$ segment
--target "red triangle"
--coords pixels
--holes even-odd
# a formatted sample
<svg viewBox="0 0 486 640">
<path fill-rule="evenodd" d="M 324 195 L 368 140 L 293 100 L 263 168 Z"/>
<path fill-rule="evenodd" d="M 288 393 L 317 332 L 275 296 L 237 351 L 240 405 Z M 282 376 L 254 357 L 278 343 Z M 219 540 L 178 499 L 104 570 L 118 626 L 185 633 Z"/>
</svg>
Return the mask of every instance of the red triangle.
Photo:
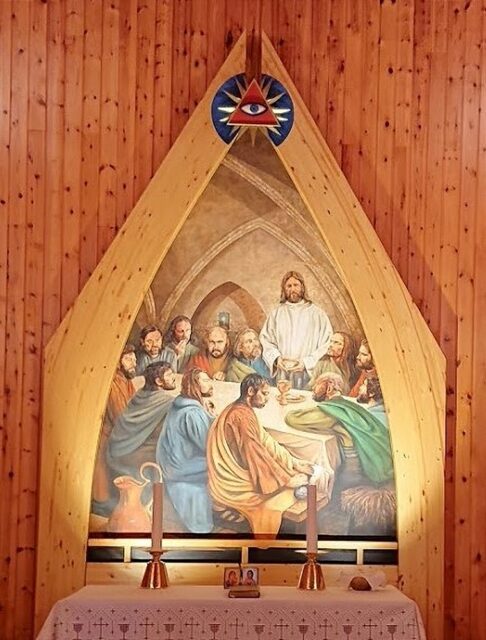
<svg viewBox="0 0 486 640">
<path fill-rule="evenodd" d="M 251 126 L 264 126 L 268 127 L 275 126 L 279 126 L 278 121 L 271 108 L 264 97 L 260 87 L 254 78 L 236 108 L 228 120 L 228 125 Z"/>
</svg>

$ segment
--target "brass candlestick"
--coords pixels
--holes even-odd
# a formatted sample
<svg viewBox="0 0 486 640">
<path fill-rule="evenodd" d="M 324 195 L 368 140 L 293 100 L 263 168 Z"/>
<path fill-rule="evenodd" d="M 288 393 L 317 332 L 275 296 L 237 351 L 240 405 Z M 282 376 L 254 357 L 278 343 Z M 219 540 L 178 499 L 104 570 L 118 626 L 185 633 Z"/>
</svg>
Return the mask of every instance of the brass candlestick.
<svg viewBox="0 0 486 640">
<path fill-rule="evenodd" d="M 325 582 L 321 566 L 317 561 L 317 554 L 307 552 L 307 562 L 303 565 L 298 583 L 297 588 L 303 590 L 325 590 Z"/>
<path fill-rule="evenodd" d="M 167 572 L 165 564 L 161 559 L 161 556 L 163 552 L 161 549 L 150 549 L 149 551 L 152 556 L 152 558 L 147 564 L 141 583 L 141 588 L 145 588 L 158 589 L 165 588 L 169 585 Z"/>
</svg>

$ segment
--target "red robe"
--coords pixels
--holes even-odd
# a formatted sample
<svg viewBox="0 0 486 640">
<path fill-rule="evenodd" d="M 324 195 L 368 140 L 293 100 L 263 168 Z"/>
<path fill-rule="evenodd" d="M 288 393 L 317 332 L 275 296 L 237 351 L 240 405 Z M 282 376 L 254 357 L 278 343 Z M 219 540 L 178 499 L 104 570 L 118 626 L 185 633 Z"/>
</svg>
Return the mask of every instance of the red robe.
<svg viewBox="0 0 486 640">
<path fill-rule="evenodd" d="M 196 354 L 188 361 L 187 370 L 195 368 L 198 368 L 207 373 L 212 379 L 216 373 L 221 372 L 225 373 L 232 359 L 230 353 L 228 352 L 218 359 L 211 356 L 205 351 Z"/>
<path fill-rule="evenodd" d="M 367 370 L 361 370 L 359 377 L 355 384 L 348 394 L 349 397 L 357 397 L 359 394 L 359 389 L 366 379 L 371 378 L 377 377 L 377 373 L 375 368 Z"/>
</svg>

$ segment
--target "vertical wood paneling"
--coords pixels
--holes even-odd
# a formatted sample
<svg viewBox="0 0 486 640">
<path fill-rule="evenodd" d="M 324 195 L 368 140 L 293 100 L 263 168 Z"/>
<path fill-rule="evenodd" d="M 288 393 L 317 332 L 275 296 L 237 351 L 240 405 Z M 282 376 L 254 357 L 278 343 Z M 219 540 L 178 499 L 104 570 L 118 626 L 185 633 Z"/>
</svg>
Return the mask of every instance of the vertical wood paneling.
<svg viewBox="0 0 486 640">
<path fill-rule="evenodd" d="M 356 76 L 356 70 L 361 70 L 362 48 L 364 44 L 363 35 L 361 30 L 363 23 L 362 15 L 363 11 L 363 5 L 349 0 L 346 3 L 344 87 L 344 117 L 342 155 L 342 167 L 354 192 L 359 189 L 361 163 L 360 154 L 360 132 L 362 80 L 362 75 Z"/>
<path fill-rule="evenodd" d="M 342 145 L 344 126 L 344 80 L 345 58 L 345 15 L 343 11 L 346 5 L 338 0 L 330 0 L 329 28 L 328 41 L 329 74 L 328 79 L 327 124 L 326 140 L 338 164 L 342 165 Z"/>
<path fill-rule="evenodd" d="M 61 294 L 61 312 L 63 316 L 72 303 L 79 288 L 79 273 L 81 205 L 81 169 L 83 89 L 82 79 L 84 40 L 84 5 L 76 0 L 68 0 L 60 5 L 65 9 L 65 39 L 64 43 L 66 72 L 64 79 L 64 103 L 65 107 L 64 130 L 64 164 L 63 168 L 64 182 L 63 195 Z"/>
<path fill-rule="evenodd" d="M 367 78 L 376 77 L 379 69 L 379 51 L 380 15 L 373 0 L 365 0 L 364 5 L 363 23 L 362 31 L 364 40 L 362 61 L 360 67 L 360 76 L 362 80 L 361 107 L 360 134 L 360 147 L 362 162 L 359 186 L 357 190 L 357 195 L 370 221 L 374 222 L 376 218 L 376 171 L 370 168 L 376 166 L 377 140 L 378 82 L 368 82 Z"/>
<path fill-rule="evenodd" d="M 155 42 L 155 76 L 154 99 L 154 132 L 153 167 L 156 169 L 170 148 L 170 130 L 172 103 L 172 84 L 171 80 L 172 64 L 173 9 L 172 1 L 168 0 L 158 0 L 157 7 Z"/>
<path fill-rule="evenodd" d="M 203 97 L 207 87 L 207 76 L 208 28 L 208 0 L 202 0 L 192 4 L 190 22 L 190 32 L 191 48 L 190 65 L 189 84 L 190 88 L 189 95 L 189 115 L 191 115 L 197 105 Z"/>
<path fill-rule="evenodd" d="M 80 248 L 80 283 L 84 284 L 93 271 L 97 263 L 97 253 L 92 249 L 98 245 L 98 209 L 100 146 L 100 118 L 102 61 L 101 57 L 102 39 L 102 31 L 99 27 L 103 20 L 102 5 L 96 0 L 90 0 L 85 3 L 84 55 L 83 74 L 83 116 L 82 139 L 81 177 Z"/>
<path fill-rule="evenodd" d="M 469 637 L 471 625 L 471 567 L 473 558 L 471 534 L 472 530 L 471 457 L 471 408 L 473 373 L 472 365 L 474 342 L 474 275 L 475 253 L 474 235 L 476 212 L 481 203 L 477 203 L 477 179 L 480 101 L 480 75 L 481 7 L 479 1 L 463 7 L 466 36 L 464 57 L 462 101 L 462 117 L 459 121 L 461 142 L 460 157 L 461 177 L 459 207 L 457 305 L 457 379 L 456 452 L 456 477 L 461 480 L 456 483 L 455 520 L 456 539 L 469 541 L 456 549 L 455 570 L 457 578 L 457 588 L 455 617 L 457 626 L 456 635 L 457 640 L 464 640 Z"/>
<path fill-rule="evenodd" d="M 136 71 L 137 75 L 136 98 L 135 163 L 134 168 L 135 172 L 134 193 L 135 201 L 139 197 L 153 173 L 152 161 L 153 145 L 154 70 L 155 66 L 155 44 L 156 4 L 155 0 L 138 0 L 137 9 L 137 60 Z"/>
<path fill-rule="evenodd" d="M 486 378 L 486 332 L 482 329 L 486 312 L 486 280 L 480 275 L 484 268 L 484 248 L 486 244 L 486 220 L 480 207 L 486 200 L 486 109 L 481 108 L 479 114 L 476 204 L 476 213 L 474 234 L 476 246 L 474 269 L 474 340 L 471 351 L 474 355 L 472 361 L 473 376 L 472 381 L 471 405 L 471 550 L 470 599 L 471 603 L 470 616 L 470 635 L 474 638 L 484 638 L 485 617 L 484 606 L 484 586 L 486 582 L 486 537 L 484 533 L 484 525 L 486 517 L 486 491 L 484 491 L 484 462 L 486 458 L 486 440 L 482 426 L 486 410 L 486 395 L 483 391 Z M 486 17 L 483 9 L 479 66 L 480 105 L 484 105 L 486 101 Z"/>
<path fill-rule="evenodd" d="M 7 331 L 7 286 L 9 277 L 8 250 L 8 236 L 10 203 L 9 180 L 11 103 L 11 49 L 12 11 L 11 2 L 0 3 L 0 165 L 3 169 L 0 173 L 0 353 L 5 354 L 8 342 Z M 2 493 L 0 500 L 0 604 L 0 630 L 6 630 L 8 625 L 13 625 L 12 613 L 5 605 L 7 601 L 10 560 L 9 543 L 9 529 L 13 526 L 8 513 L 8 499 Z M 7 377 L 6 358 L 1 358 L 0 363 L 0 479 L 2 486 L 9 486 L 9 447 L 10 430 L 14 428 L 7 420 L 7 382 L 11 383 Z"/>
<path fill-rule="evenodd" d="M 324 3 L 318 2 L 313 4 L 312 27 L 312 50 L 311 67 L 310 90 L 310 101 L 308 105 L 315 121 L 324 135 L 327 133 L 327 116 L 329 73 L 328 42 L 329 36 L 328 37 L 330 18 L 330 7 L 328 3 Z M 276 44 L 276 38 L 274 38 L 272 43 Z"/>
<path fill-rule="evenodd" d="M 105 7 L 103 18 L 102 45 L 101 109 L 100 118 L 101 137 L 99 165 L 99 210 L 102 214 L 99 219 L 98 252 L 98 259 L 100 259 L 108 247 L 117 230 L 117 147 L 118 133 L 117 126 L 118 122 L 119 68 L 118 52 L 119 48 L 119 0 L 111 0 L 110 4 Z M 151 139 L 153 131 L 149 129 Z M 151 157 L 147 162 L 151 165 Z M 149 126 L 152 126 L 149 116 Z M 148 172 L 146 179 L 151 176 Z"/>
<path fill-rule="evenodd" d="M 46 169 L 46 207 L 44 245 L 44 289 L 42 295 L 44 328 L 43 340 L 44 345 L 57 327 L 61 319 L 61 271 L 64 174 L 63 173 L 64 161 L 64 74 L 65 70 L 64 41 L 65 18 L 62 3 L 58 1 L 49 4 L 48 11 L 47 58 L 47 134 Z"/>
<path fill-rule="evenodd" d="M 18 603 L 25 602 L 19 582 L 19 565 L 22 565 L 20 541 L 25 538 L 25 527 L 19 528 L 20 519 L 24 516 L 22 465 L 23 408 L 24 332 L 26 328 L 24 322 L 26 283 L 25 263 L 26 253 L 27 164 L 28 150 L 28 83 L 24 80 L 29 77 L 29 20 L 30 6 L 20 0 L 12 3 L 11 66 L 11 96 L 9 186 L 9 201 L 10 205 L 7 260 L 8 276 L 6 331 L 5 388 L 5 421 L 8 426 L 8 435 L 5 448 L 5 480 L 2 484 L 2 501 L 9 506 L 5 514 L 9 529 L 2 523 L 2 537 L 8 560 L 7 595 L 4 604 L 7 616 L 5 637 L 13 637 L 15 622 L 21 631 L 25 631 L 25 622 L 19 618 Z M 26 576 L 22 576 L 21 582 L 25 583 Z"/>
<path fill-rule="evenodd" d="M 411 0 L 404 0 L 398 4 L 398 15 L 395 78 L 395 90 L 394 147 L 392 167 L 393 171 L 392 202 L 393 225 L 392 230 L 392 246 L 391 257 L 403 280 L 408 283 L 409 247 L 409 206 L 407 198 L 409 197 L 411 176 L 411 160 L 408 148 L 408 144 L 411 132 L 412 95 L 412 75 L 413 53 L 412 45 L 413 17 L 413 6 Z M 414 229 L 416 247 L 412 250 L 423 256 L 423 235 L 424 225 Z"/>
<path fill-rule="evenodd" d="M 395 223 L 392 210 L 393 196 L 393 171 L 394 163 L 395 131 L 397 124 L 397 115 L 395 111 L 395 93 L 396 85 L 395 78 L 397 69 L 398 17 L 399 4 L 390 0 L 384 0 L 381 4 L 381 31 L 379 51 L 379 72 L 376 169 L 377 174 L 376 189 L 376 221 L 375 226 L 382 242 L 389 255 L 392 253 L 392 230 Z"/>
<path fill-rule="evenodd" d="M 485 410 L 482 388 L 486 374 L 484 332 L 481 328 L 486 309 L 484 249 L 486 234 L 482 205 L 486 195 L 485 109 L 481 108 L 486 96 L 485 53 L 486 25 L 484 0 L 319 1 L 289 0 L 117 0 L 100 2 L 93 0 L 2 0 L 0 6 L 0 349 L 7 354 L 0 367 L 0 445 L 0 475 L 3 489 L 0 501 L 0 603 L 0 637 L 28 639 L 30 626 L 36 460 L 38 455 L 41 351 L 182 127 L 242 30 L 265 29 L 294 80 L 379 235 L 446 354 L 448 399 L 446 529 L 446 593 L 451 638 L 486 638 L 484 529 L 486 520 L 483 417 Z"/>
<path fill-rule="evenodd" d="M 123 87 L 118 96 L 118 130 L 117 151 L 117 226 L 120 227 L 133 206 L 135 200 L 134 195 L 134 177 L 135 103 L 137 68 L 137 0 L 127 0 L 120 3 L 120 28 L 119 61 L 118 75 Z M 156 139 L 153 146 L 157 145 Z"/>
<path fill-rule="evenodd" d="M 24 322 L 23 389 L 22 428 L 19 470 L 20 474 L 19 511 L 17 538 L 18 559 L 15 591 L 21 594 L 16 597 L 16 610 L 20 612 L 32 609 L 34 601 L 34 585 L 31 578 L 31 568 L 35 562 L 36 531 L 34 526 L 36 510 L 39 436 L 38 428 L 40 413 L 39 399 L 41 394 L 42 348 L 42 315 L 39 311 L 39 294 L 43 287 L 43 256 L 45 193 L 46 112 L 46 59 L 47 5 L 40 0 L 34 0 L 30 6 L 29 83 L 27 134 L 27 159 L 26 232 Z M 23 619 L 21 630 L 27 637 L 31 629 L 29 617 Z"/>
<path fill-rule="evenodd" d="M 173 143 L 179 134 L 188 118 L 189 108 L 189 76 L 190 45 L 189 30 L 189 26 L 191 3 L 187 0 L 176 0 L 174 4 L 173 51 L 172 84 L 172 103 L 171 126 L 171 143 Z"/>
</svg>

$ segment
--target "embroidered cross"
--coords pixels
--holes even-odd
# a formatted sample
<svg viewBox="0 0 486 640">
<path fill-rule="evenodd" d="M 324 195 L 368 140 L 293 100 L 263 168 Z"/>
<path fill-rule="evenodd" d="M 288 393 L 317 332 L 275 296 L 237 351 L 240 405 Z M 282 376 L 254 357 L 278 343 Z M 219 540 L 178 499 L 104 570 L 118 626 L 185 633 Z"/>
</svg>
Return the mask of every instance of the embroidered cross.
<svg viewBox="0 0 486 640">
<path fill-rule="evenodd" d="M 138 624 L 142 627 L 145 627 L 145 633 L 144 640 L 148 640 L 148 627 L 153 627 L 154 625 L 155 624 L 151 622 L 150 624 L 148 621 L 148 617 L 146 617 L 145 620 L 145 622 Z"/>
<path fill-rule="evenodd" d="M 363 627 L 368 629 L 369 636 L 368 640 L 373 640 L 372 635 L 372 629 L 377 627 L 378 625 L 374 623 L 371 622 L 371 618 L 369 618 L 369 622 L 362 625 Z"/>
<path fill-rule="evenodd" d="M 103 622 L 103 618 L 101 617 L 100 617 L 98 622 L 93 623 L 94 628 L 95 627 L 99 627 L 100 628 L 98 640 L 103 640 L 103 627 L 107 627 L 110 625 L 107 623 Z"/>
<path fill-rule="evenodd" d="M 327 637 L 328 630 L 332 629 L 333 625 L 328 623 L 328 618 L 324 619 L 324 624 L 319 624 L 319 628 L 323 628 L 324 629 L 325 637 L 322 639 L 324 640 L 328 640 L 328 635 Z"/>
<path fill-rule="evenodd" d="M 244 625 L 243 623 L 239 623 L 239 619 L 237 618 L 236 618 L 234 623 L 230 623 L 229 626 L 231 627 L 235 627 L 235 632 L 234 639 L 237 640 L 238 640 L 239 636 L 239 627 L 244 627 Z"/>
<path fill-rule="evenodd" d="M 194 627 L 198 627 L 200 623 L 196 622 L 195 624 L 193 617 L 191 617 L 190 620 L 190 622 L 186 622 L 184 626 L 189 627 L 190 627 L 190 640 L 193 640 L 194 638 Z"/>
<path fill-rule="evenodd" d="M 411 638 L 411 640 L 416 640 L 417 637 L 416 634 L 417 627 L 414 619 L 412 622 L 408 623 L 407 626 L 412 629 L 413 635 Z"/>
<path fill-rule="evenodd" d="M 284 619 L 280 618 L 280 623 L 278 624 L 273 624 L 274 628 L 279 629 L 279 636 L 280 634 L 279 640 L 285 640 L 283 636 L 283 631 L 284 629 L 289 627 L 289 625 L 287 624 L 283 624 L 283 620 Z"/>
</svg>

